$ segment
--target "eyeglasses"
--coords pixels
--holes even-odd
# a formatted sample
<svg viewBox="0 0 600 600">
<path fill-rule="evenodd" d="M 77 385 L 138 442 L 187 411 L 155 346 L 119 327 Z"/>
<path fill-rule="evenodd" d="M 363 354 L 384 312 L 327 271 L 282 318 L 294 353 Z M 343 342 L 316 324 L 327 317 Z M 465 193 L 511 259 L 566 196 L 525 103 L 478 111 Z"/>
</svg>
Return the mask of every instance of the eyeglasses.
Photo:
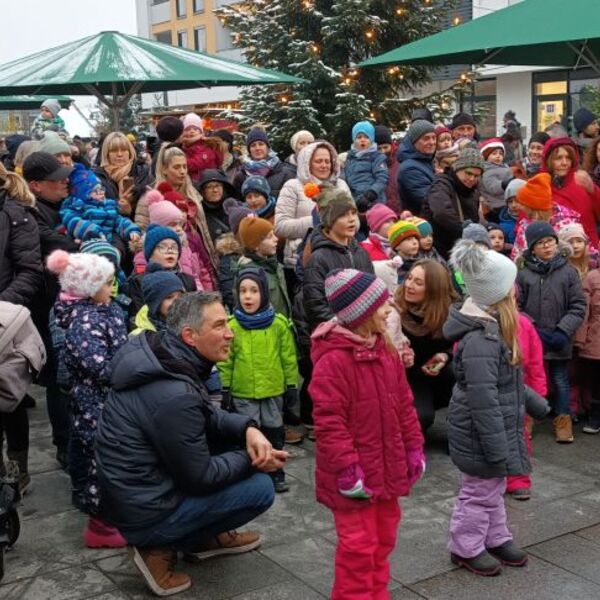
<svg viewBox="0 0 600 600">
<path fill-rule="evenodd" d="M 220 183 L 208 183 L 203 187 L 207 190 L 218 190 L 223 189 L 223 185 Z"/>
<path fill-rule="evenodd" d="M 157 250 L 162 254 L 178 254 L 179 252 L 179 248 L 177 245 L 165 244 L 158 244 L 155 249 Z"/>
<path fill-rule="evenodd" d="M 550 247 L 556 244 L 557 243 L 556 239 L 552 237 L 548 237 L 540 240 L 536 242 L 535 247 L 543 248 Z"/>
</svg>

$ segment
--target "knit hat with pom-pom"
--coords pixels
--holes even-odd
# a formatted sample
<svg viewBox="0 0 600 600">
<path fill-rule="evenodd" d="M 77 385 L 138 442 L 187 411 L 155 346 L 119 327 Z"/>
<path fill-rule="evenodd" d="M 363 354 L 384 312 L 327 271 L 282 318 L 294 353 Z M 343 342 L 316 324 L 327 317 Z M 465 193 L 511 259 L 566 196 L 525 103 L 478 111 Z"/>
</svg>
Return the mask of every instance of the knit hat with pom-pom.
<svg viewBox="0 0 600 600">
<path fill-rule="evenodd" d="M 197 211 L 197 209 L 193 201 L 188 201 L 181 193 L 176 190 L 167 182 L 164 181 L 159 183 L 155 190 L 159 191 L 163 196 L 164 200 L 168 201 L 175 205 L 180 210 L 189 217 L 194 217 Z"/>
<path fill-rule="evenodd" d="M 114 265 L 105 257 L 93 254 L 68 253 L 62 250 L 56 250 L 47 257 L 47 269 L 57 275 L 62 291 L 72 296 L 84 299 L 94 297 L 106 282 L 113 278 L 115 273 Z"/>
<path fill-rule="evenodd" d="M 174 204 L 166 200 L 159 190 L 149 190 L 146 195 L 150 220 L 150 223 L 166 226 L 170 226 L 171 223 L 185 221 L 185 214 Z"/>
<path fill-rule="evenodd" d="M 461 239 L 454 246 L 451 252 L 450 263 L 453 268 L 461 272 L 466 290 L 472 301 L 482 309 L 486 309 L 500 301 L 508 295 L 514 284 L 518 270 L 512 261 L 500 253 L 484 249 L 471 240 Z"/>
</svg>

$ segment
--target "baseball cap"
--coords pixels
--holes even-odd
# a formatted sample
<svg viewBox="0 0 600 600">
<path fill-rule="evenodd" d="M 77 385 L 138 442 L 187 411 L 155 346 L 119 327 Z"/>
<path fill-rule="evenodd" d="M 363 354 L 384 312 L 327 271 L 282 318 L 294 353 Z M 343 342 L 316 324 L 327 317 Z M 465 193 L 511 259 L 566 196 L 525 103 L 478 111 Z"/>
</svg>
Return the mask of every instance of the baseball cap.
<svg viewBox="0 0 600 600">
<path fill-rule="evenodd" d="M 60 181 L 68 178 L 74 168 L 62 166 L 54 155 L 44 152 L 34 152 L 26 158 L 23 164 L 23 176 L 26 181 Z"/>
</svg>

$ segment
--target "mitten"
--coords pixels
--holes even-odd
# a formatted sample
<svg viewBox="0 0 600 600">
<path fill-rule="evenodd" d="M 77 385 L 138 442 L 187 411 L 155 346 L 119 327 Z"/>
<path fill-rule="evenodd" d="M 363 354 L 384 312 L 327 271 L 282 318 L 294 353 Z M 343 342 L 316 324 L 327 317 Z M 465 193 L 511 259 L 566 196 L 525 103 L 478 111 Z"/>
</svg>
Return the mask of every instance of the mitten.
<svg viewBox="0 0 600 600">
<path fill-rule="evenodd" d="M 364 472 L 358 464 L 353 464 L 341 471 L 337 479 L 338 491 L 347 498 L 363 500 L 370 499 L 374 493 L 366 486 L 364 482 L 365 478 Z"/>
<path fill-rule="evenodd" d="M 231 394 L 230 390 L 226 388 L 222 388 L 221 393 L 221 408 L 226 411 L 233 412 L 233 406 L 232 401 Z"/>
<path fill-rule="evenodd" d="M 420 479 L 425 472 L 426 465 L 426 461 L 423 449 L 407 450 L 407 472 L 409 484 L 412 486 Z"/>
<path fill-rule="evenodd" d="M 538 333 L 542 342 L 544 349 L 552 351 L 558 351 L 564 348 L 569 342 L 569 337 L 560 329 L 551 330 L 543 329 L 539 329 Z"/>
<path fill-rule="evenodd" d="M 283 401 L 284 411 L 287 409 L 292 409 L 298 405 L 298 392 L 297 388 L 292 387 L 288 387 L 283 395 Z"/>
<path fill-rule="evenodd" d="M 377 199 L 377 193 L 372 190 L 368 190 L 363 193 L 362 197 L 358 199 L 356 203 L 357 205 L 358 212 L 365 212 L 374 204 Z"/>
</svg>

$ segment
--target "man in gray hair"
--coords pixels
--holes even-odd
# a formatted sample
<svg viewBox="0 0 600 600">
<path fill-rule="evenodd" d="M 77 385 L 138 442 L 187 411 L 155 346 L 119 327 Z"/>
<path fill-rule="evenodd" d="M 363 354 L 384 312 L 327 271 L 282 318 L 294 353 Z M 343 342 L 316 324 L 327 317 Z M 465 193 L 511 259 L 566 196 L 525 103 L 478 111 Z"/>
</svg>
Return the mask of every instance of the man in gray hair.
<svg viewBox="0 0 600 600">
<path fill-rule="evenodd" d="M 130 555 L 150 589 L 161 597 L 190 588 L 189 575 L 173 571 L 179 549 L 187 560 L 197 561 L 219 555 L 246 552 L 260 546 L 260 536 L 253 532 L 237 533 L 235 529 L 247 523 L 268 509 L 274 501 L 273 483 L 267 473 L 283 466 L 288 453 L 275 450 L 250 418 L 220 410 L 211 404 L 204 384 L 214 364 L 227 358 L 233 336 L 219 294 L 198 292 L 185 295 L 176 300 L 169 311 L 166 332 L 146 332 L 131 339 L 116 356 L 112 364 L 111 386 L 98 427 L 96 454 L 104 517 L 117 527 L 130 546 Z"/>
</svg>

